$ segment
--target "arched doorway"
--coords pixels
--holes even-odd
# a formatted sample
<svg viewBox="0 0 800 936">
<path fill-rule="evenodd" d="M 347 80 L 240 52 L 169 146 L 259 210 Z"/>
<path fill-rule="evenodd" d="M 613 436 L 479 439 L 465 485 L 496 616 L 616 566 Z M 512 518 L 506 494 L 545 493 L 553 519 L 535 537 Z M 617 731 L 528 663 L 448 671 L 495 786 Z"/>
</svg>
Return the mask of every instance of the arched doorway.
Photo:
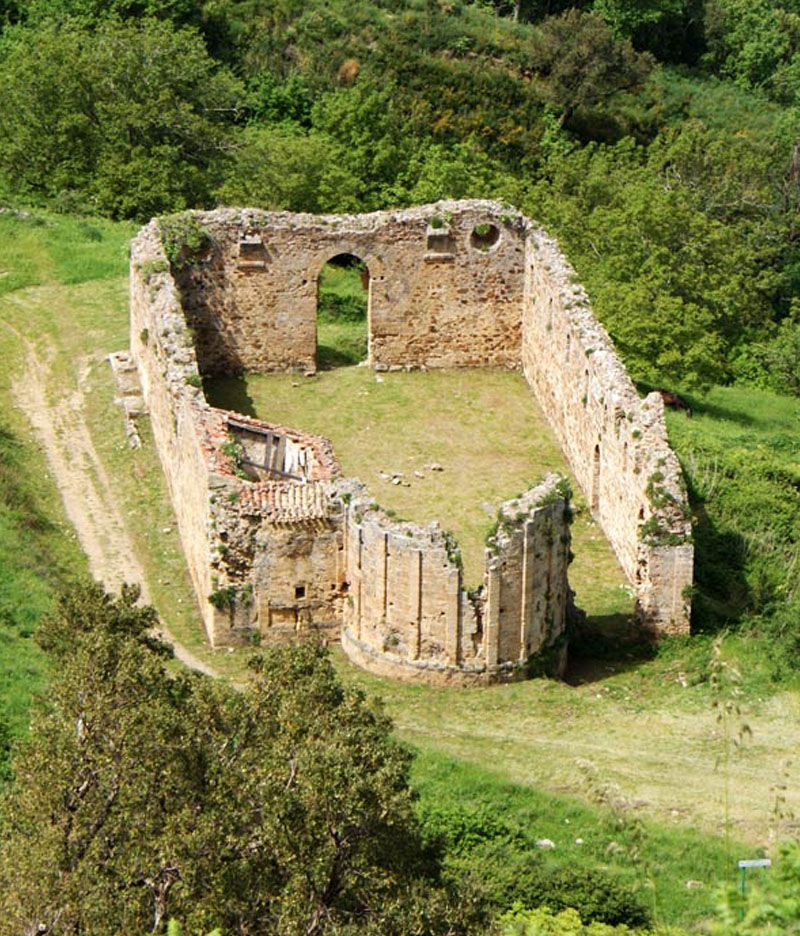
<svg viewBox="0 0 800 936">
<path fill-rule="evenodd" d="M 317 367 L 321 370 L 356 365 L 368 357 L 368 324 L 370 275 L 365 263 L 353 254 L 343 253 L 332 257 L 321 270 L 318 281 L 317 300 Z"/>
</svg>

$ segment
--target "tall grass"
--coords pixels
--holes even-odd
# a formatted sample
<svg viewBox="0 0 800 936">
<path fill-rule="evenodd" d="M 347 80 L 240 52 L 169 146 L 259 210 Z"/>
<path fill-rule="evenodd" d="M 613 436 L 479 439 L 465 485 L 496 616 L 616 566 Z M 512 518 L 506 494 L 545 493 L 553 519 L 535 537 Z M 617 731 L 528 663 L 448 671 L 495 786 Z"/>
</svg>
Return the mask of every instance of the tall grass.
<svg viewBox="0 0 800 936">
<path fill-rule="evenodd" d="M 0 242 L 4 246 L 0 255 L 0 296 L 22 288 L 54 281 L 63 284 L 75 284 L 124 274 L 127 263 L 127 240 L 133 233 L 133 226 L 115 223 L 102 219 L 83 219 L 37 212 L 9 212 L 0 213 Z"/>
<path fill-rule="evenodd" d="M 695 627 L 714 630 L 722 626 L 746 625 L 751 631 L 773 634 L 779 620 L 786 636 L 800 627 L 784 620 L 787 611 L 797 604 L 800 585 L 800 465 L 796 454 L 800 449 L 800 400 L 753 388 L 721 387 L 713 389 L 706 397 L 693 400 L 695 417 L 689 421 L 679 414 L 668 414 L 669 433 L 684 468 L 692 504 L 696 547 L 694 619 Z"/>
<path fill-rule="evenodd" d="M 621 795 L 614 808 L 590 805 L 573 796 L 558 795 L 504 780 L 488 768 L 468 764 L 425 750 L 414 761 L 412 784 L 419 793 L 418 810 L 429 833 L 447 836 L 451 863 L 460 879 L 476 881 L 491 899 L 533 907 L 545 901 L 536 889 L 539 880 L 572 880 L 574 907 L 593 893 L 599 918 L 603 907 L 631 912 L 631 902 L 622 900 L 630 892 L 652 922 L 675 925 L 693 925 L 714 914 L 717 885 L 736 883 L 736 864 L 729 860 L 724 840 L 685 828 L 638 819 L 642 807 Z M 604 885 L 605 899 L 593 891 L 592 883 Z M 703 886 L 687 887 L 687 881 L 701 882 Z"/>
<path fill-rule="evenodd" d="M 46 682 L 45 661 L 32 639 L 41 616 L 52 608 L 54 591 L 68 579 L 82 571 L 83 563 L 68 530 L 58 516 L 58 506 L 46 490 L 47 476 L 40 455 L 3 421 L 0 425 L 0 698 L 2 702 L 2 716 L 8 720 L 12 735 L 19 735 L 25 728 L 32 695 L 44 688 Z"/>
</svg>

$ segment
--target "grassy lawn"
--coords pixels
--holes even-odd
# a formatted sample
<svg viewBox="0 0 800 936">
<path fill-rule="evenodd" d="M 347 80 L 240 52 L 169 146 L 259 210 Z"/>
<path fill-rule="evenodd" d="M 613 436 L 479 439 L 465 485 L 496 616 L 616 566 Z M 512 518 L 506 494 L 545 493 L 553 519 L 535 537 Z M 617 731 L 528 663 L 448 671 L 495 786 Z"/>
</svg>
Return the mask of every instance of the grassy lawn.
<svg viewBox="0 0 800 936">
<path fill-rule="evenodd" d="M 403 519 L 424 523 L 436 521 L 456 535 L 463 555 L 466 588 L 482 584 L 485 540 L 502 502 L 523 492 L 549 471 L 572 475 L 539 407 L 521 375 L 505 371 L 475 370 L 376 374 L 357 364 L 365 359 L 367 300 L 358 264 L 327 263 L 320 275 L 318 313 L 318 375 L 312 379 L 278 374 L 207 380 L 204 391 L 212 404 L 326 436 L 333 444 L 345 475 L 359 478 L 383 507 Z M 576 517 L 573 531 L 575 559 L 569 575 L 579 603 L 595 621 L 626 621 L 633 609 L 633 594 L 601 530 L 593 520 L 574 478 Z M 401 474 L 401 484 L 391 483 L 394 474 Z M 443 471 L 430 471 L 430 464 L 439 464 Z"/>
<path fill-rule="evenodd" d="M 718 722 L 710 679 L 712 667 L 709 652 L 701 662 L 696 648 L 678 640 L 653 661 L 599 668 L 593 678 L 576 686 L 544 680 L 459 692 L 404 685 L 364 673 L 341 659 L 343 678 L 381 696 L 402 738 L 427 754 L 444 756 L 488 770 L 503 781 L 579 796 L 583 788 L 575 764 L 579 759 L 594 763 L 603 779 L 617 784 L 644 814 L 670 826 L 689 824 L 714 836 L 723 833 L 726 824 L 725 795 L 729 796 L 729 830 L 732 837 L 766 845 L 775 826 L 775 787 L 788 754 L 800 745 L 797 693 L 760 696 L 745 692 L 737 697 L 743 713 L 727 726 Z M 726 726 L 733 735 L 746 722 L 753 736 L 734 752 L 726 737 Z M 788 794 L 793 810 L 800 808 L 800 788 L 793 782 Z M 721 768 L 726 750 L 732 755 L 727 769 Z M 739 649 L 732 644 L 728 651 L 734 657 Z"/>
</svg>

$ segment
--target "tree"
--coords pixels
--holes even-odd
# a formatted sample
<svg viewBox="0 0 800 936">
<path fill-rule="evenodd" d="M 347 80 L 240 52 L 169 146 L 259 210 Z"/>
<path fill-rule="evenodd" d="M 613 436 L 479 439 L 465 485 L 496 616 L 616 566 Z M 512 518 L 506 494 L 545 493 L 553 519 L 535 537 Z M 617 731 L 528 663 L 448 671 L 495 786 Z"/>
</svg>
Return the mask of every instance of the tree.
<svg viewBox="0 0 800 936">
<path fill-rule="evenodd" d="M 708 62 L 714 64 L 724 76 L 732 78 L 744 88 L 764 87 L 788 51 L 788 38 L 783 31 L 772 0 L 710 0 L 705 10 L 705 26 L 709 49 Z"/>
<path fill-rule="evenodd" d="M 57 613 L 43 624 L 38 640 L 59 662 L 50 690 L 15 761 L 15 779 L 2 805 L 2 847 L 0 851 L 0 932 L 97 933 L 163 932 L 169 917 L 182 921 L 187 932 L 206 932 L 218 926 L 230 934 L 421 933 L 464 932 L 467 926 L 435 880 L 436 868 L 421 846 L 408 783 L 409 754 L 389 737 L 389 720 L 358 691 L 341 687 L 324 650 L 318 645 L 291 646 L 256 657 L 252 685 L 239 693 L 195 674 L 168 672 L 169 649 L 152 636 L 154 610 L 137 606 L 134 588 L 113 599 L 95 584 L 83 584 L 61 598 Z"/>
<path fill-rule="evenodd" d="M 535 86 L 543 102 L 559 109 L 560 124 L 565 125 L 576 110 L 597 108 L 615 94 L 638 87 L 652 68 L 653 60 L 649 55 L 636 53 L 629 42 L 615 39 L 610 29 L 598 14 L 571 10 L 560 16 L 548 17 L 533 35 L 530 65 L 535 75 Z"/>
<path fill-rule="evenodd" d="M 206 205 L 228 149 L 229 122 L 236 117 L 242 93 L 240 84 L 211 61 L 198 34 L 190 29 L 175 29 L 168 23 L 148 19 L 140 23 L 109 21 L 93 31 L 69 21 L 62 26 L 52 23 L 13 31 L 5 57 L 0 62 L 0 92 L 4 105 L 0 113 L 0 165 L 16 187 L 28 195 L 65 198 L 114 217 L 145 218 L 159 212 Z"/>
<path fill-rule="evenodd" d="M 56 19 L 60 21 L 72 20 L 92 28 L 109 19 L 131 19 L 156 18 L 162 20 L 168 20 L 177 25 L 197 25 L 198 17 L 202 4 L 193 3 L 192 0 L 28 0 L 25 4 L 26 20 L 32 23 L 39 24 Z"/>
<path fill-rule="evenodd" d="M 597 314 L 614 339 L 633 377 L 652 384 L 703 388 L 728 378 L 728 356 L 737 343 L 752 337 L 753 331 L 770 320 L 771 310 L 762 281 L 758 255 L 748 241 L 749 219 L 732 224 L 732 217 L 720 220 L 703 211 L 702 194 L 667 171 L 673 162 L 662 164 L 663 150 L 655 149 L 651 163 L 645 151 L 628 139 L 613 147 L 590 147 L 564 155 L 553 153 L 546 180 L 535 188 L 528 211 L 557 230 L 594 303 Z"/>
<path fill-rule="evenodd" d="M 409 188 L 407 199 L 414 204 L 423 204 L 449 198 L 496 198 L 503 185 L 502 175 L 485 152 L 470 143 L 451 145 L 431 144 L 421 146 L 410 162 L 406 177 Z"/>
<path fill-rule="evenodd" d="M 225 204 L 240 204 L 274 210 L 321 212 L 356 212 L 361 209 L 357 194 L 362 188 L 361 180 L 348 171 L 342 147 L 327 135 L 317 132 L 305 133 L 281 126 L 254 126 L 247 128 L 237 139 L 231 168 L 217 195 Z"/>
<path fill-rule="evenodd" d="M 684 0 L 594 0 L 592 7 L 593 11 L 600 14 L 611 29 L 616 38 L 632 40 L 639 29 L 647 25 L 658 24 L 664 20 L 678 16 L 683 12 Z"/>
</svg>

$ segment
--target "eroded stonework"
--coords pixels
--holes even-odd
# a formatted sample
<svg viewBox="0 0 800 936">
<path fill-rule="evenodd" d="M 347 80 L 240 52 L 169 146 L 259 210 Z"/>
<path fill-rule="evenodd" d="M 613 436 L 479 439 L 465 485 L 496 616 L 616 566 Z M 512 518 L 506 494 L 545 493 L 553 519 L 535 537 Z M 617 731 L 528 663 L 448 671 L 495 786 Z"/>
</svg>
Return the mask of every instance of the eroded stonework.
<svg viewBox="0 0 800 936">
<path fill-rule="evenodd" d="M 677 460 L 668 445 L 659 395 L 640 399 L 555 242 L 522 215 L 493 202 L 468 201 L 356 216 L 317 216 L 229 209 L 191 215 L 204 232 L 206 246 L 187 263 L 168 264 L 157 221 L 144 228 L 131 245 L 131 344 L 198 598 L 212 644 L 289 639 L 314 629 L 341 636 L 344 648 L 358 663 L 402 678 L 460 682 L 489 681 L 522 672 L 533 659 L 563 660 L 564 633 L 570 605 L 568 502 L 562 482 L 554 476 L 502 509 L 499 531 L 487 547 L 483 588 L 465 593 L 456 548 L 438 527 L 394 522 L 376 507 L 360 483 L 342 478 L 331 445 L 325 439 L 210 407 L 201 392 L 201 376 L 259 370 L 315 371 L 317 284 L 323 265 L 338 253 L 357 255 L 368 267 L 369 364 L 376 369 L 494 366 L 520 368 L 540 402 L 603 529 L 636 589 L 640 624 L 655 634 L 687 632 L 693 557 L 687 503 Z"/>
</svg>

